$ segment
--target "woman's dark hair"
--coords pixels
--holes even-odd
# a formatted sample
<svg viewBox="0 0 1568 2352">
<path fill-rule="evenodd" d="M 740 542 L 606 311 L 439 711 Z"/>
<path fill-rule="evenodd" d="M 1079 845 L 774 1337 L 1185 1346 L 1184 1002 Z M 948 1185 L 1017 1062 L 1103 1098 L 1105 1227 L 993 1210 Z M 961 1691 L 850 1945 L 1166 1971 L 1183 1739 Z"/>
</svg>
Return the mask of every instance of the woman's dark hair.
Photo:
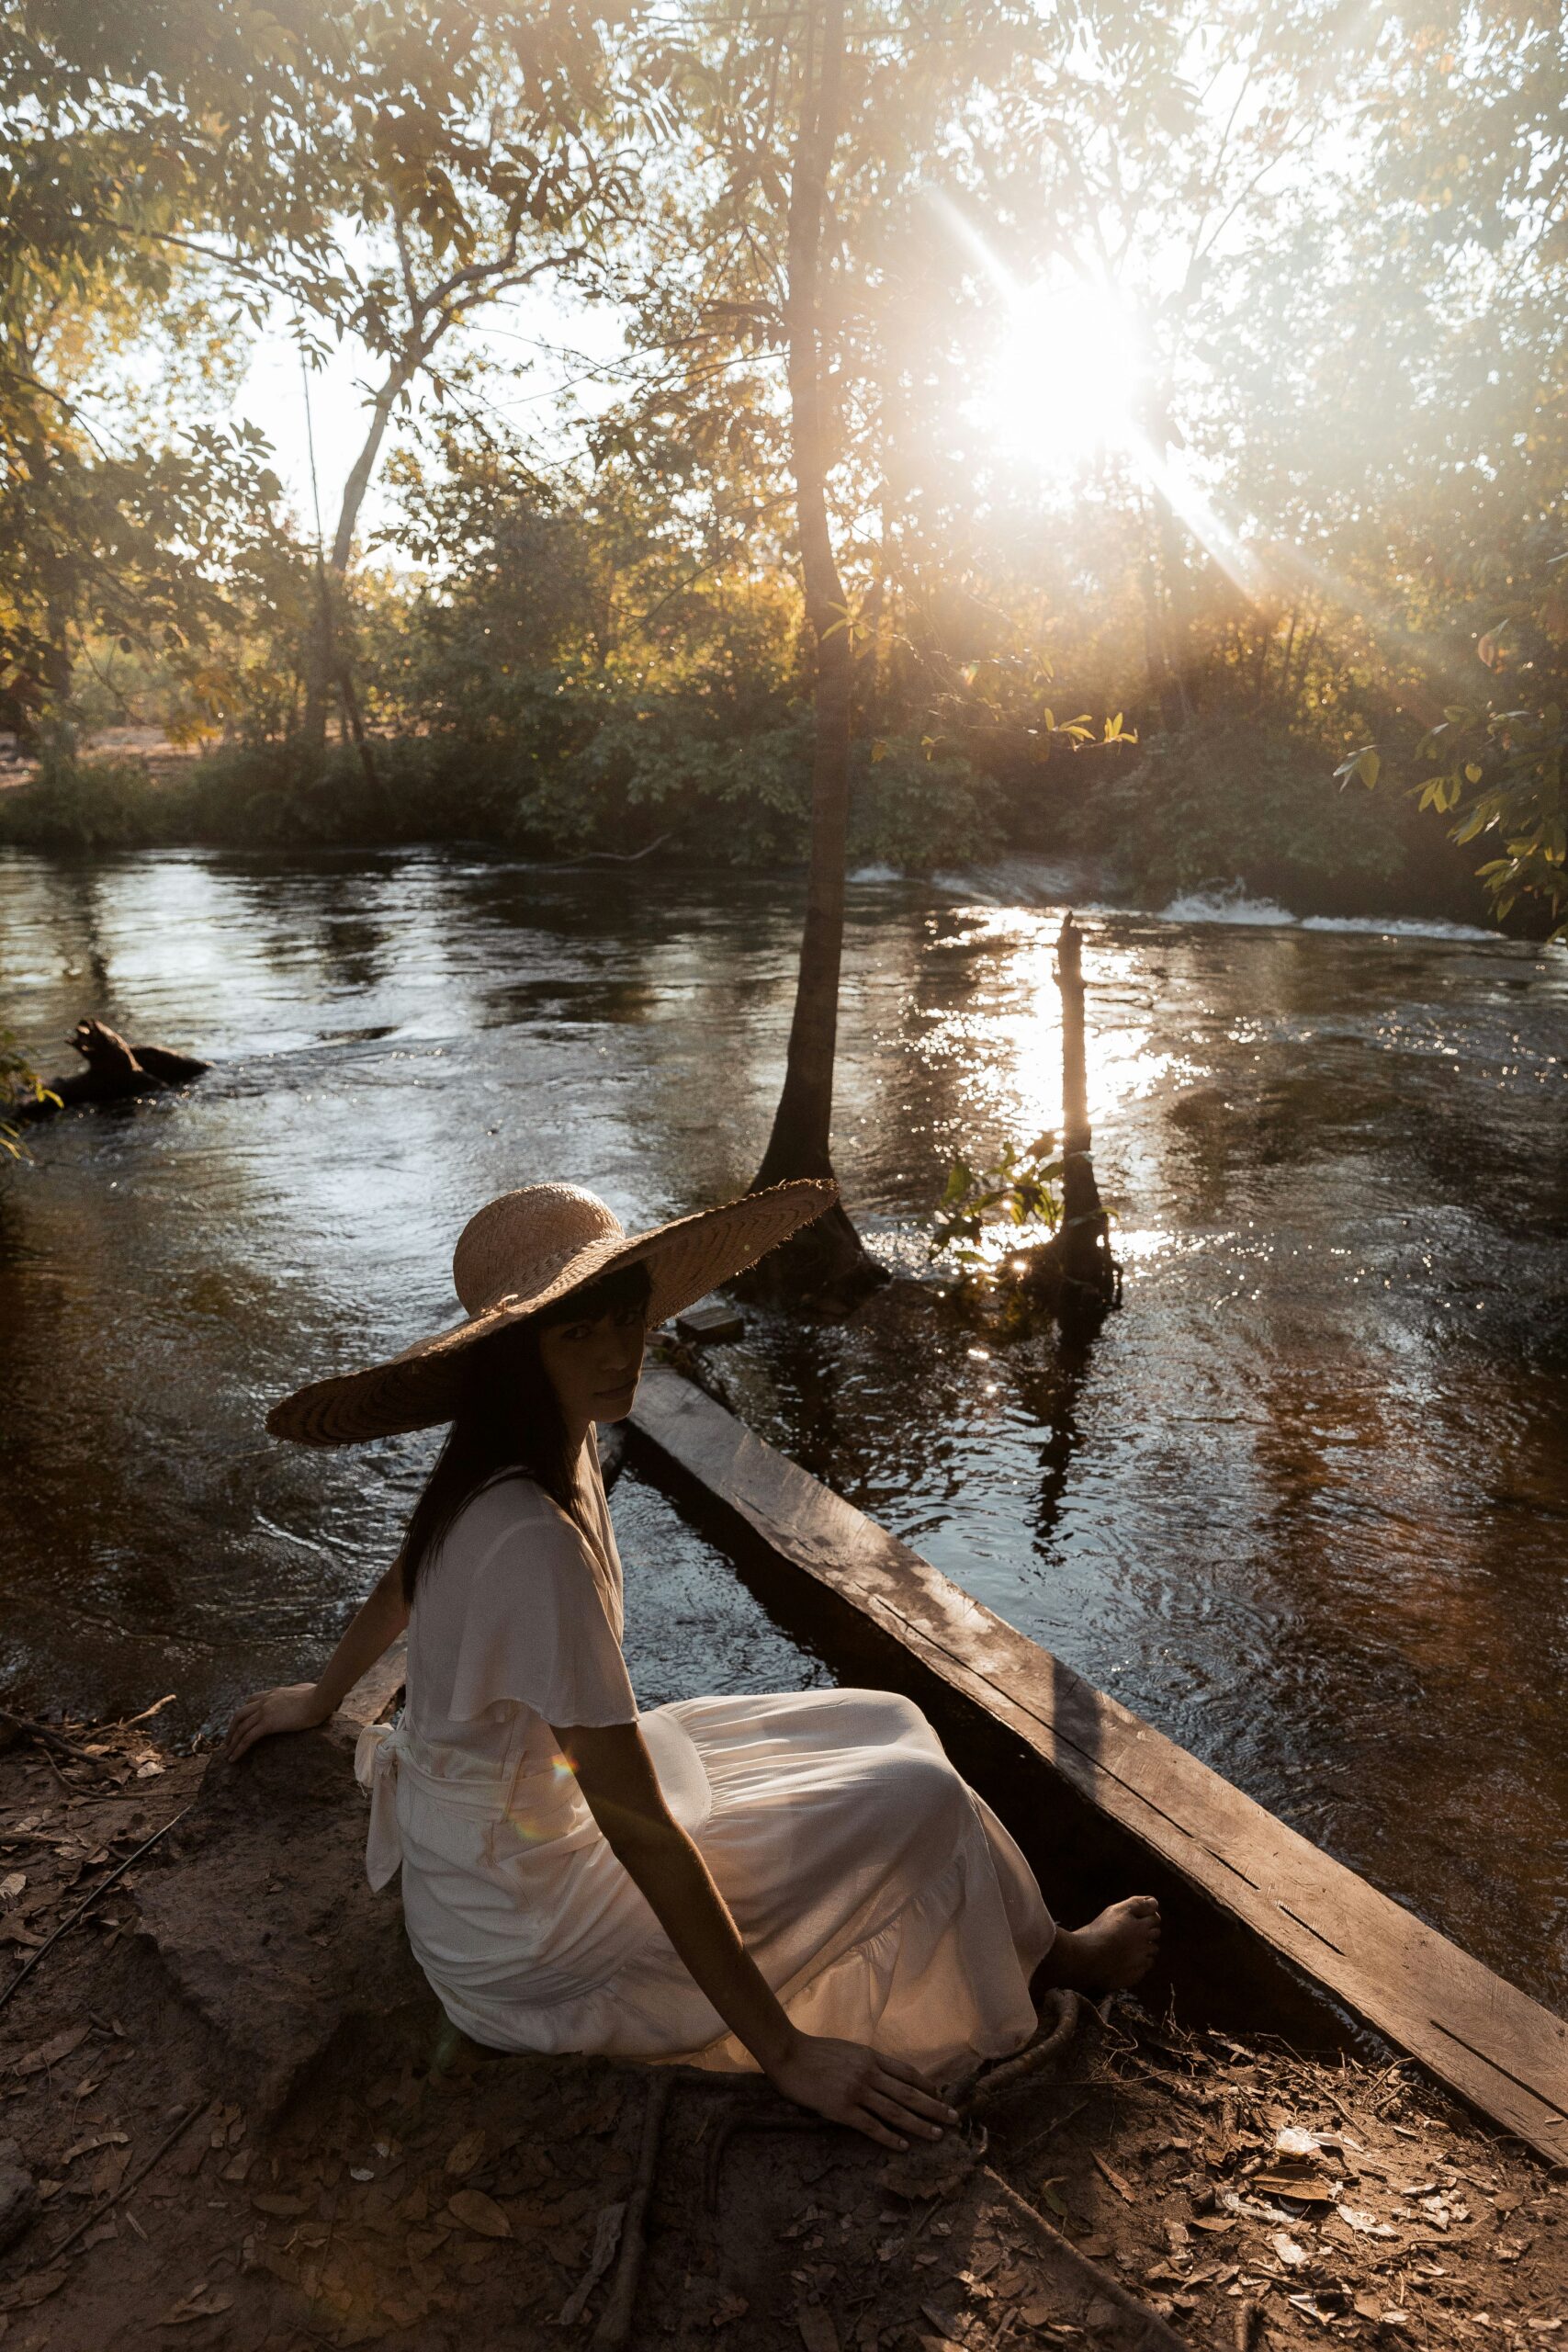
<svg viewBox="0 0 1568 2352">
<path fill-rule="evenodd" d="M 403 1597 L 412 1604 L 419 1577 L 465 1504 L 486 1487 L 512 1474 L 533 1478 L 560 1509 L 574 1515 L 578 1507 L 574 1459 L 557 1396 L 539 1353 L 539 1334 L 546 1328 L 637 1310 L 646 1313 L 652 1285 L 646 1263 L 638 1261 L 570 1293 L 537 1313 L 475 1344 L 467 1351 L 459 1408 L 411 1517 L 400 1555 Z"/>
</svg>

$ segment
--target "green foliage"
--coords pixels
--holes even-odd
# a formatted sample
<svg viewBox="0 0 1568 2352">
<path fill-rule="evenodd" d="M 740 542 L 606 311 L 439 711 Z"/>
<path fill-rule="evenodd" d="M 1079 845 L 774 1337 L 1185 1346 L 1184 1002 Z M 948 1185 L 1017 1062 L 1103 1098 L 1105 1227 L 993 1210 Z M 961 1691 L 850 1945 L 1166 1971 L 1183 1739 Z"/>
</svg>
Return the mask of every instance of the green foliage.
<svg viewBox="0 0 1568 2352">
<path fill-rule="evenodd" d="M 50 1091 L 21 1051 L 15 1035 L 7 1028 L 0 1024 L 0 1155 L 16 1162 L 27 1157 L 22 1146 L 20 1126 L 6 1114 L 25 1103 L 59 1103 L 60 1097 Z"/>
<path fill-rule="evenodd" d="M 1142 755 L 1121 777 L 1101 786 L 1078 814 L 1074 830 L 1077 844 L 1110 855 L 1146 903 L 1160 904 L 1185 893 L 1235 885 L 1302 911 L 1386 899 L 1396 889 L 1407 859 L 1398 812 L 1361 800 L 1348 802 L 1335 785 L 1325 747 L 1240 713 L 1215 716 L 1178 735 L 1156 733 L 1145 739 Z"/>
<path fill-rule="evenodd" d="M 553 855 L 645 846 L 761 865 L 801 854 L 810 789 L 788 368 L 789 203 L 801 111 L 805 15 L 734 0 L 659 11 L 551 0 L 528 10 L 174 0 L 104 13 L 67 0 L 0 0 L 11 38 L 0 54 L 0 717 L 54 751 L 34 787 L 0 796 L 5 836 L 76 842 L 486 838 Z M 1233 0 L 1093 1 L 1043 13 L 1020 0 L 852 8 L 819 318 L 830 410 L 828 495 L 855 664 L 851 857 L 922 870 L 1021 842 L 1107 852 L 1150 899 L 1234 881 L 1301 908 L 1468 902 L 1462 875 L 1479 858 L 1497 909 L 1564 910 L 1562 300 L 1566 37 L 1552 11 L 1337 14 L 1297 0 L 1263 13 Z M 262 447 L 219 432 L 211 418 L 262 321 L 294 316 L 310 356 L 359 335 L 375 394 L 361 464 L 327 490 L 334 625 L 378 742 L 380 791 L 321 740 L 326 700 L 315 558 L 277 509 Z M 540 388 L 463 336 L 479 301 L 545 269 L 615 308 L 627 333 L 581 413 L 536 444 L 494 422 L 532 413 Z M 1143 343 L 1134 445 L 1054 470 L 1049 369 L 1094 361 L 1091 280 L 1104 266 Z M 984 404 L 1022 290 L 1051 292 L 1036 446 L 1010 447 Z M 219 750 L 148 775 L 65 757 L 72 726 L 131 716 Z M 386 436 L 398 571 L 368 570 L 354 529 Z M 1335 767 L 1411 788 L 1334 792 Z M 1198 96 L 1235 75 L 1235 111 Z"/>
<path fill-rule="evenodd" d="M 849 844 L 851 864 L 879 863 L 908 873 L 925 873 L 996 854 L 1006 841 L 1003 796 L 999 786 L 959 753 L 940 752 L 928 741 L 891 736 L 856 746 L 852 775 Z"/>
<path fill-rule="evenodd" d="M 684 859 L 749 867 L 797 864 L 806 854 L 810 797 L 810 730 L 807 713 L 789 706 L 766 730 L 730 739 L 716 735 L 689 700 L 562 684 L 558 673 L 509 683 L 507 724 L 490 732 L 412 734 L 376 744 L 378 791 L 372 791 L 353 749 L 338 744 L 321 761 L 287 743 L 224 746 L 181 760 L 49 758 L 32 781 L 0 793 L 0 842 L 68 852 L 114 850 L 191 842 L 225 846 L 346 845 L 381 841 L 486 841 L 543 857 L 631 854 L 656 844 Z M 851 856 L 917 869 L 987 854 L 996 842 L 986 786 L 954 762 L 927 762 L 918 752 L 875 764 L 863 746 L 852 816 Z"/>
<path fill-rule="evenodd" d="M 1449 820 L 1450 838 L 1460 846 L 1495 842 L 1500 854 L 1485 858 L 1477 870 L 1499 918 L 1506 917 L 1521 899 L 1544 909 L 1558 935 L 1568 935 L 1568 553 L 1553 553 L 1534 566 L 1521 559 L 1517 571 L 1482 583 L 1489 594 L 1475 648 L 1474 688 L 1465 699 L 1450 703 L 1412 744 L 1406 733 L 1390 745 L 1366 744 L 1344 760 L 1337 774 L 1373 788 L 1388 775 L 1404 784 L 1407 797 Z"/>
<path fill-rule="evenodd" d="M 971 1274 L 991 1273 L 998 1264 L 997 1239 L 1021 1247 L 1032 1247 L 1057 1230 L 1062 1216 L 1060 1183 L 1063 1165 L 1054 1133 L 1046 1132 L 1027 1147 L 1007 1147 L 994 1164 L 978 1170 L 961 1159 L 950 1168 L 929 1248 L 931 1260 L 950 1254 Z"/>
</svg>

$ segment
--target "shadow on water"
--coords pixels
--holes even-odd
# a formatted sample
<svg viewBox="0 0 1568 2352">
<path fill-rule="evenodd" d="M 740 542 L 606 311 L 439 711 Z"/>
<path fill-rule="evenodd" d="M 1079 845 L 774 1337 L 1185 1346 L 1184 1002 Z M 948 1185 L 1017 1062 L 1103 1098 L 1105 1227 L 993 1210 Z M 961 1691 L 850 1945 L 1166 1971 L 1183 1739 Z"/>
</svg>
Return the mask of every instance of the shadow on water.
<svg viewBox="0 0 1568 2352">
<path fill-rule="evenodd" d="M 995 1345 L 945 1310 L 924 1278 L 930 1213 L 953 1158 L 984 1159 L 1059 1124 L 1060 1032 L 1052 955 L 1061 906 L 952 880 L 851 891 L 836 1154 L 855 1214 L 900 1281 L 842 1327 L 761 1316 L 706 1363 L 750 1422 L 1062 1659 L 1546 2000 L 1568 1987 L 1568 1764 L 1557 1709 L 1568 1661 L 1568 958 L 1488 940 L 1168 922 L 1129 912 L 1084 919 L 1096 1158 L 1128 1272 L 1126 1304 L 1076 1363 L 1046 1345 Z M 311 1669 L 394 1546 L 432 1446 L 420 1437 L 320 1458 L 273 1445 L 262 1428 L 267 1401 L 299 1381 L 395 1351 L 449 1318 L 452 1239 L 485 1197 L 547 1176 L 591 1183 L 627 1221 L 652 1222 L 741 1188 L 757 1161 L 781 1077 L 796 945 L 794 891 L 766 878 L 566 874 L 429 854 L 278 860 L 160 854 L 68 865 L 0 859 L 0 1007 L 49 1068 L 83 1012 L 212 1057 L 213 1074 L 183 1095 L 52 1123 L 0 1195 L 0 1679 L 28 1703 L 129 1711 L 176 1688 L 184 1728 L 217 1722 L 242 1690 Z M 628 1644 L 644 1699 L 820 1679 L 824 1664 L 665 1500 L 633 1478 L 615 1501 L 627 1539 Z"/>
</svg>

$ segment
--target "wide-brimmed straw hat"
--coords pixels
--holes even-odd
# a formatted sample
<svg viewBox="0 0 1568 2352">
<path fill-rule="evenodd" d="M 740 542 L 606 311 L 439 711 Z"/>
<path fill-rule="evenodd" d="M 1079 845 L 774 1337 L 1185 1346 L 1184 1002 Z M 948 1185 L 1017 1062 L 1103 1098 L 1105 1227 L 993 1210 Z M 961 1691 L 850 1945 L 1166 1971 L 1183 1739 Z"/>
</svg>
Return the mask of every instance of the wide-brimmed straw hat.
<svg viewBox="0 0 1568 2352">
<path fill-rule="evenodd" d="M 302 1387 L 272 1408 L 265 1425 L 274 1435 L 316 1446 L 344 1444 L 432 1426 L 452 1419 L 459 1408 L 465 1353 L 481 1340 L 560 1300 L 571 1291 L 636 1263 L 647 1263 L 651 1285 L 648 1320 L 654 1327 L 750 1265 L 834 1204 L 839 1194 L 830 1180 L 787 1182 L 630 1236 L 606 1204 L 591 1192 L 571 1184 L 540 1183 L 505 1193 L 478 1212 L 462 1231 L 454 1254 L 452 1276 L 466 1319 L 383 1363 Z"/>
</svg>

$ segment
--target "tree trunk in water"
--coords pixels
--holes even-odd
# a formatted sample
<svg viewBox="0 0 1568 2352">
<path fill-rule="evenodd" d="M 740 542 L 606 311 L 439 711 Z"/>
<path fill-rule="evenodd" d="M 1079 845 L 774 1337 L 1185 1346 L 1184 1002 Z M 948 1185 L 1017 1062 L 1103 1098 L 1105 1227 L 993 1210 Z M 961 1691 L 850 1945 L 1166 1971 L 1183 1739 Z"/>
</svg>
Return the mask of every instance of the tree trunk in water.
<svg viewBox="0 0 1568 2352">
<path fill-rule="evenodd" d="M 831 1177 L 830 1132 L 844 908 L 853 658 L 847 605 L 832 547 L 826 494 L 831 453 L 820 344 L 819 289 L 827 177 L 838 133 L 844 40 L 844 0 L 828 0 L 821 15 L 821 62 L 814 84 L 811 50 L 817 12 L 807 12 L 803 103 L 789 201 L 786 325 L 793 450 L 806 608 L 814 647 L 814 746 L 808 890 L 784 1083 L 753 1190 L 790 1179 Z M 750 1287 L 777 1296 L 831 1296 L 846 1302 L 885 1277 L 840 1206 L 773 1254 Z"/>
<path fill-rule="evenodd" d="M 1102 1207 L 1091 1156 L 1091 1134 L 1088 1112 L 1084 985 L 1081 962 L 1081 936 L 1070 912 L 1066 915 L 1057 944 L 1057 975 L 1063 1007 L 1063 1223 L 1052 1247 L 1063 1279 L 1058 1314 L 1063 1322 L 1098 1316 L 1117 1300 L 1120 1276 L 1110 1246 L 1109 1221 Z"/>
</svg>

